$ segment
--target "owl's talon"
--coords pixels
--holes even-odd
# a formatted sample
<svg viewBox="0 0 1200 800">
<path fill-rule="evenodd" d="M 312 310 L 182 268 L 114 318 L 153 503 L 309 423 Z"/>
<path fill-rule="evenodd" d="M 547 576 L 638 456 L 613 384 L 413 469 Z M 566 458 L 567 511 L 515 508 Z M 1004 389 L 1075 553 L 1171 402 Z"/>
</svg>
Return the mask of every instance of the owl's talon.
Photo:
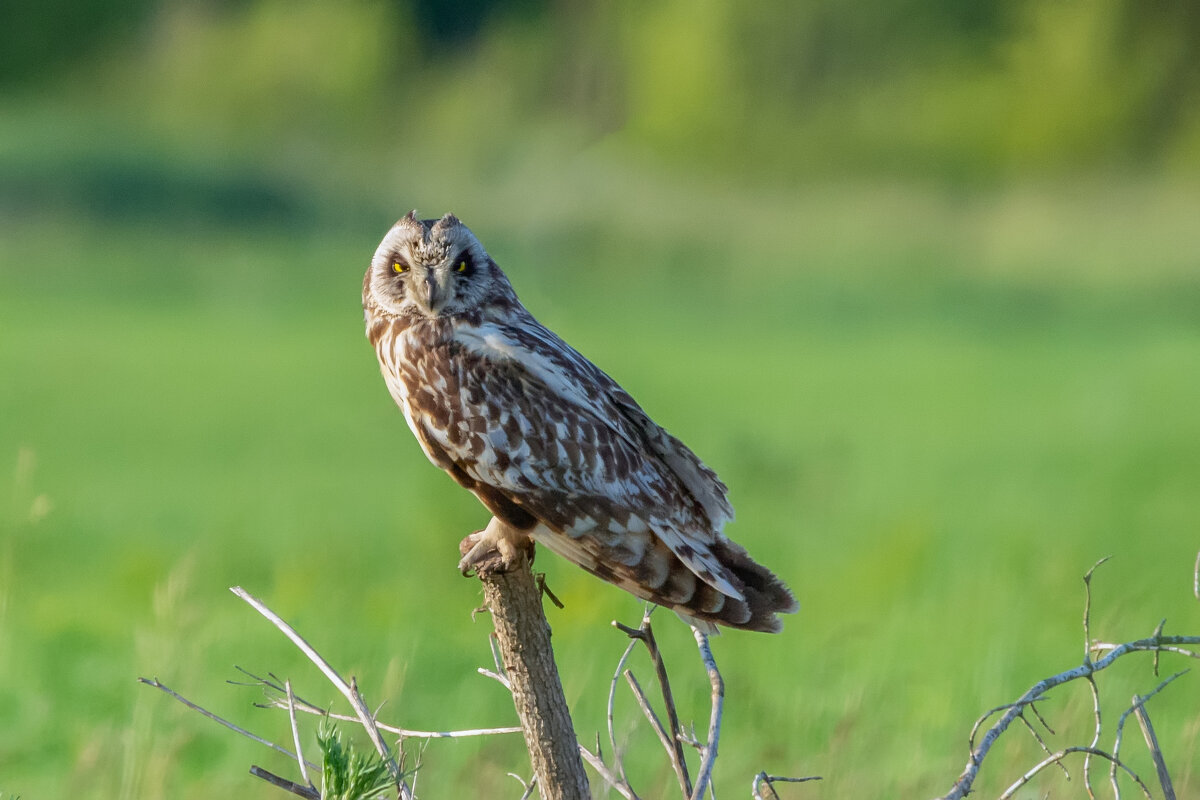
<svg viewBox="0 0 1200 800">
<path fill-rule="evenodd" d="M 521 560 L 521 553 L 509 539 L 492 535 L 486 529 L 474 533 L 464 538 L 460 543 L 460 551 L 463 555 L 457 566 L 464 577 L 470 577 L 474 574 L 493 574 L 510 572 L 519 567 Z"/>
</svg>

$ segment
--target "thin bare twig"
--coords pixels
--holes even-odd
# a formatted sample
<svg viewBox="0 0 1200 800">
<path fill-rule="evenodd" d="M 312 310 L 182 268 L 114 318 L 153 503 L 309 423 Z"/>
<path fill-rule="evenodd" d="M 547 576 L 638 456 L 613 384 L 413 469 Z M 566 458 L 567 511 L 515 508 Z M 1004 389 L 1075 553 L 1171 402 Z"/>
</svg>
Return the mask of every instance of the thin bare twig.
<svg viewBox="0 0 1200 800">
<path fill-rule="evenodd" d="M 628 781 L 624 768 L 622 755 L 616 743 L 614 706 L 616 693 L 616 688 L 626 663 L 636 644 L 636 640 L 631 640 L 619 660 L 610 684 L 606 710 L 606 720 L 612 754 L 621 780 L 628 785 Z"/>
<path fill-rule="evenodd" d="M 452 739 L 521 732 L 521 728 L 517 726 L 441 731 L 429 731 L 403 728 L 376 720 L 376 724 L 380 730 L 393 734 L 403 739 Z M 255 704 L 259 708 L 274 708 L 289 709 L 289 703 L 285 698 L 287 689 L 268 679 L 261 677 L 241 667 L 235 668 L 254 680 L 253 684 L 249 683 L 229 681 L 235 685 L 246 686 L 261 686 L 281 695 L 276 697 L 267 691 L 268 702 Z M 336 713 L 314 704 L 293 693 L 290 703 L 295 710 L 309 714 L 342 721 L 361 722 L 359 717 Z M 492 677 L 501 677 L 488 673 Z"/>
<path fill-rule="evenodd" d="M 499 683 L 507 689 L 511 691 L 511 684 L 508 678 L 502 674 L 481 667 L 476 669 L 478 674 L 491 678 Z"/>
<path fill-rule="evenodd" d="M 992 709 L 977 721 L 969 737 L 970 753 L 966 767 L 949 792 L 940 800 L 961 800 L 969 793 L 984 759 L 996 741 L 1016 718 L 1021 717 L 1024 708 L 1043 699 L 1046 693 L 1057 686 L 1081 678 L 1086 678 L 1092 686 L 1097 732 L 1100 723 L 1098 698 L 1092 676 L 1106 668 L 1123 656 L 1136 651 L 1172 652 L 1194 658 L 1200 658 L 1200 654 L 1181 646 L 1200 644 L 1200 636 L 1166 636 L 1161 633 L 1161 624 L 1152 637 L 1121 644 L 1096 643 L 1090 641 L 1091 579 L 1094 569 L 1108 559 L 1102 559 L 1085 574 L 1085 607 L 1083 621 L 1085 636 L 1084 662 L 1079 666 L 1037 682 L 1014 703 Z M 1114 756 L 1097 749 L 1095 737 L 1092 746 L 1068 748 L 1043 761 L 1027 774 L 1031 777 L 1043 768 L 1069 754 L 1077 752 L 1102 757 L 1115 762 Z M 976 733 L 985 720 L 1001 710 L 1006 712 L 987 731 L 979 745 L 975 745 Z M 1085 763 L 1085 788 L 1092 794 L 1088 772 Z M 1100 658 L 1093 661 L 1093 654 L 1106 653 Z M 1118 761 L 1118 767 L 1129 770 Z"/>
<path fill-rule="evenodd" d="M 488 639 L 489 647 L 493 660 L 496 673 L 503 676 L 507 682 L 507 675 L 503 666 L 497 637 L 494 631 L 489 634 Z M 511 690 L 511 684 L 508 684 L 508 685 Z"/>
<path fill-rule="evenodd" d="M 1093 705 L 1094 731 L 1092 740 L 1084 755 L 1083 776 L 1083 783 L 1088 796 L 1094 800 L 1095 797 L 1091 782 L 1090 771 L 1092 753 L 1098 746 L 1102 728 L 1101 702 L 1098 687 L 1094 675 L 1087 675 L 1085 679 L 1090 688 Z M 1119 789 L 1115 793 L 1119 799 Z M 1061 761 L 1057 762 L 1061 765 Z"/>
<path fill-rule="evenodd" d="M 1164 794 L 1164 800 L 1177 800 L 1172 781 L 1154 731 L 1144 704 L 1144 698 L 1135 695 L 1133 699 L 1135 706 L 1135 713 L 1156 769 L 1156 773 Z"/>
<path fill-rule="evenodd" d="M 594 754 L 581 744 L 580 753 L 583 760 L 595 770 L 602 780 L 628 800 L 641 800 L 626 780 L 611 771 L 598 753 Z"/>
<path fill-rule="evenodd" d="M 310 787 L 315 788 L 309 776 L 306 762 L 303 756 L 296 714 L 295 699 L 290 679 L 285 681 L 287 699 L 287 705 L 295 749 L 299 766 L 303 780 Z"/>
<path fill-rule="evenodd" d="M 612 623 L 629 636 L 642 642 L 648 651 L 662 695 L 669 731 L 664 730 L 656 717 L 651 718 L 649 711 L 650 707 L 643 694 L 639 703 L 660 736 L 677 777 L 684 799 L 689 798 L 693 790 L 681 739 L 681 728 L 667 670 L 651 626 L 651 615 L 657 606 L 649 605 L 645 611 L 639 628 L 634 629 L 617 622 Z"/>
<path fill-rule="evenodd" d="M 186 706 L 241 735 L 254 741 L 267 746 L 293 760 L 297 760 L 298 756 L 285 748 L 250 732 L 194 703 L 155 679 L 150 679 L 139 677 L 139 682 L 160 690 L 174 698 Z M 311 762 L 307 762 L 312 768 L 317 769 L 318 765 Z"/>
<path fill-rule="evenodd" d="M 701 800 L 711 780 L 711 772 L 717 756 L 723 710 L 724 690 L 723 680 L 714 660 L 708 640 L 708 635 L 695 626 L 691 626 L 712 688 L 712 704 L 707 741 L 703 749 L 701 760 L 691 800 Z"/>
<path fill-rule="evenodd" d="M 800 783 L 821 780 L 821 776 L 793 777 L 768 775 L 764 770 L 755 776 L 752 783 L 752 795 L 755 800 L 777 800 L 778 796 L 773 784 L 779 782 Z M 770 793 L 769 799 L 762 794 L 764 784 Z"/>
<path fill-rule="evenodd" d="M 240 587 L 232 587 L 231 591 L 249 604 L 270 621 L 294 643 L 325 675 L 346 698 L 354 709 L 376 749 L 387 766 L 403 800 L 412 800 L 411 790 L 401 773 L 394 757 L 384 742 L 374 719 L 357 688 L 354 677 L 348 685 L 319 653 L 287 623 L 259 600 Z"/>
<path fill-rule="evenodd" d="M 1134 696 L 1131 706 L 1122 713 L 1117 723 L 1112 752 L 1115 757 L 1119 758 L 1122 745 L 1123 732 L 1126 721 L 1130 714 L 1136 714 L 1138 710 L 1143 708 L 1145 703 L 1160 692 L 1173 681 L 1185 674 L 1189 670 L 1184 670 L 1174 674 L 1160 683 L 1155 689 L 1143 696 Z M 1110 770 L 1110 782 L 1116 787 L 1116 765 L 1111 765 Z M 1152 747 L 1150 753 L 1154 754 L 1156 748 Z M 1160 772 L 1160 783 L 1164 773 Z M 1165 765 L 1161 768 L 1165 772 Z M 1168 775 L 1167 782 L 1170 783 Z"/>
<path fill-rule="evenodd" d="M 509 772 L 508 775 L 518 781 L 522 786 L 524 791 L 518 800 L 527 800 L 532 794 L 537 785 L 537 776 L 535 775 L 527 782 L 515 773 Z"/>
<path fill-rule="evenodd" d="M 296 783 L 281 777 L 255 765 L 249 769 L 250 774 L 289 792 L 309 800 L 320 800 L 320 794 L 315 788 Z"/>
<path fill-rule="evenodd" d="M 640 708 L 666 750 L 669 757 L 673 752 L 673 745 L 666 730 L 651 707 L 645 694 L 636 678 L 630 669 L 625 669 L 623 673 Z"/>
<path fill-rule="evenodd" d="M 1091 595 L 1091 580 L 1095 570 L 1111 558 L 1111 556 L 1106 556 L 1095 563 L 1085 574 L 1083 578 L 1085 589 L 1085 601 L 1083 618 L 1084 640 L 1084 664 L 1090 660 L 1090 644 L 1091 640 L 1090 629 L 1090 618 L 1092 598 Z"/>
<path fill-rule="evenodd" d="M 1200 645 L 1200 636 L 1159 636 L 1118 644 L 1099 642 L 1093 644 L 1093 649 L 1097 651 L 1108 651 L 1104 661 L 1108 660 L 1115 651 L 1123 655 L 1129 652 L 1140 651 L 1165 652 L 1200 659 L 1200 653 L 1181 647 L 1175 646 L 1180 644 L 1195 645 Z"/>
<path fill-rule="evenodd" d="M 1050 764 L 1061 761 L 1065 757 L 1074 753 L 1085 753 L 1106 759 L 1114 763 L 1128 774 L 1142 790 L 1148 800 L 1153 800 L 1148 788 L 1138 775 L 1127 766 L 1105 751 L 1089 747 L 1078 746 L 1065 748 L 1053 754 L 1034 766 L 1011 785 L 999 796 L 997 800 L 1008 800 L 1023 786 Z"/>
<path fill-rule="evenodd" d="M 1017 717 L 1025 726 L 1038 744 L 1041 750 L 1047 755 L 1052 755 L 1053 751 L 1050 749 L 1041 735 L 1022 713 Z M 1065 775 L 1069 780 L 1069 773 L 1065 766 L 1060 761 L 1059 765 Z M 1035 712 L 1035 716 L 1041 717 Z"/>
</svg>

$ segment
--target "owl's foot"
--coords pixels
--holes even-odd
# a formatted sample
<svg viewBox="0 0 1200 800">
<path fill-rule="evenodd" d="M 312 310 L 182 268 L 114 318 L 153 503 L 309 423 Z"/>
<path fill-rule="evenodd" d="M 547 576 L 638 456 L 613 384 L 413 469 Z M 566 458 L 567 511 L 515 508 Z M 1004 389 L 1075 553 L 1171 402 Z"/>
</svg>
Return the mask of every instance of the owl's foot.
<svg viewBox="0 0 1200 800">
<path fill-rule="evenodd" d="M 493 517 L 487 527 L 464 538 L 459 547 L 463 557 L 457 566 L 464 576 L 475 574 L 502 573 L 509 572 L 519 567 L 523 559 L 532 562 L 534 543 L 528 536 Z"/>
</svg>

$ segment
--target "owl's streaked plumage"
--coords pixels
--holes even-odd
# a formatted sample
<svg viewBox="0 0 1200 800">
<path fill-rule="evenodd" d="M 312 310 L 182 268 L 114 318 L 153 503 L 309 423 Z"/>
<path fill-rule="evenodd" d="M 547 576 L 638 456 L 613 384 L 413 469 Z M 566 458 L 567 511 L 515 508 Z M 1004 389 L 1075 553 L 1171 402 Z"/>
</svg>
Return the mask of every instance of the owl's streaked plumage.
<svg viewBox="0 0 1200 800">
<path fill-rule="evenodd" d="M 439 220 L 418 220 L 413 212 L 398 221 L 381 242 L 364 277 L 363 296 L 367 336 L 375 348 L 385 382 L 428 458 L 476 496 L 495 516 L 465 564 L 485 546 L 504 554 L 531 539 L 633 594 L 703 622 L 774 633 L 782 627 L 776 614 L 796 611 L 798 605 L 785 585 L 721 532 L 733 515 L 724 484 L 690 449 L 655 423 L 616 382 L 540 323 L 522 306 L 508 280 L 467 227 L 450 214 Z"/>
</svg>

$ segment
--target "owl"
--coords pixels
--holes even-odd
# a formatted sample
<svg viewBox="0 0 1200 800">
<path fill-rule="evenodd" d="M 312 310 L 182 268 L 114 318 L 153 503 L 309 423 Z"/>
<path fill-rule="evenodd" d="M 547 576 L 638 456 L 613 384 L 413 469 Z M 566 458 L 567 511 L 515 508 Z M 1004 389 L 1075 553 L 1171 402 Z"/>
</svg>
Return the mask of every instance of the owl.
<svg viewBox="0 0 1200 800">
<path fill-rule="evenodd" d="M 717 625 L 772 633 L 782 629 L 777 614 L 797 611 L 797 602 L 783 582 L 722 533 L 733 514 L 724 483 L 685 445 L 653 421 L 623 388 L 525 310 L 506 276 L 468 228 L 450 213 L 438 220 L 419 220 L 412 211 L 390 229 L 376 251 L 362 283 L 366 334 L 375 349 L 385 383 L 428 459 L 477 497 L 493 516 L 484 529 L 468 539 L 460 569 L 508 568 L 535 542 L 640 598 L 671 609 L 707 630 Z"/>
</svg>

